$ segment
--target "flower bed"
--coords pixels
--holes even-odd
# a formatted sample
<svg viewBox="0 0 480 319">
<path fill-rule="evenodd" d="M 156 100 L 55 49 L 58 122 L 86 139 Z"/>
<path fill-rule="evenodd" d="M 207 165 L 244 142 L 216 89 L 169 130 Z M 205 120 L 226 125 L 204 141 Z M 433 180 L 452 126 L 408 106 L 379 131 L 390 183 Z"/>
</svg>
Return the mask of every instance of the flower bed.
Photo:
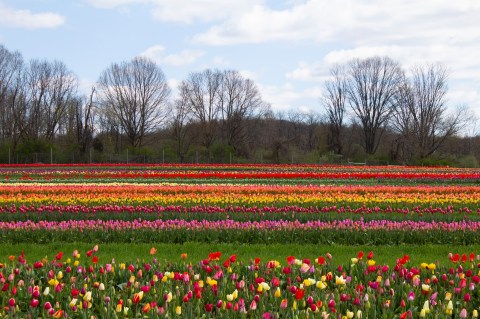
<svg viewBox="0 0 480 319">
<path fill-rule="evenodd" d="M 187 242 L 261 244 L 283 243 L 390 245 L 413 244 L 431 244 L 460 245 L 480 243 L 480 171 L 472 169 L 421 167 L 362 167 L 294 165 L 121 165 L 0 165 L 0 237 L 3 243 L 113 242 L 128 243 L 181 243 Z M 295 318 L 319 317 L 324 318 L 458 318 L 477 317 L 480 304 L 479 256 L 473 253 L 437 257 L 442 262 L 428 261 L 420 265 L 411 265 L 407 256 L 400 256 L 394 265 L 376 265 L 373 253 L 363 256 L 362 252 L 350 260 L 337 263 L 329 253 L 306 260 L 288 256 L 283 262 L 253 259 L 249 262 L 236 261 L 236 257 L 213 253 L 202 261 L 192 261 L 186 256 L 170 262 L 152 260 L 129 262 L 98 260 L 96 247 L 90 251 L 64 256 L 60 252 L 51 260 L 27 261 L 28 252 L 0 262 L 0 317 L 23 318 L 165 318 Z"/>
<path fill-rule="evenodd" d="M 30 242 L 34 239 L 39 242 L 69 241 L 96 242 L 154 242 L 181 243 L 189 241 L 200 242 L 266 243 L 316 243 L 359 244 L 392 244 L 415 243 L 456 244 L 476 243 L 480 241 L 476 235 L 480 220 L 480 200 L 479 171 L 472 169 L 421 167 L 362 167 L 299 165 L 106 165 L 55 166 L 41 165 L 2 165 L 0 170 L 0 226 L 3 242 Z"/>
<path fill-rule="evenodd" d="M 479 257 L 472 253 L 451 254 L 442 258 L 440 262 L 426 261 L 419 265 L 411 265 L 408 256 L 400 256 L 394 265 L 376 264 L 373 252 L 366 254 L 360 252 L 347 261 L 338 262 L 328 253 L 310 258 L 287 257 L 282 261 L 253 259 L 249 262 L 238 261 L 235 255 L 222 256 L 221 252 L 213 252 L 203 260 L 191 261 L 184 253 L 174 262 L 155 260 L 156 249 L 151 247 L 151 259 L 129 263 L 118 261 L 102 261 L 97 258 L 98 246 L 94 246 L 92 250 L 65 255 L 61 251 L 52 259 L 28 261 L 28 254 L 20 254 L 0 263 L 0 316 L 12 318 L 133 318 L 141 317 L 156 318 L 199 318 L 203 316 L 210 318 L 336 318 L 473 318 L 477 317 L 480 305 L 479 291 Z"/>
</svg>

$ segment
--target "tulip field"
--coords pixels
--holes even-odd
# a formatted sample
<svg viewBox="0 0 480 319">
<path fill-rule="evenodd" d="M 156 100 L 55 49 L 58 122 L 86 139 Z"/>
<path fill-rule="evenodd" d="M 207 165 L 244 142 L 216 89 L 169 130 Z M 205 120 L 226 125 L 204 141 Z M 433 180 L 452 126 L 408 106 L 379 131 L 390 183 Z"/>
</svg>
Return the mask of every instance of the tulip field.
<svg viewBox="0 0 480 319">
<path fill-rule="evenodd" d="M 480 251 L 465 251 L 464 246 L 480 243 L 480 169 L 378 166 L 260 165 L 46 165 L 31 165 L 0 165 L 0 245 L 39 244 L 92 245 L 86 250 L 52 251 L 50 256 L 30 260 L 28 251 L 19 251 L 0 258 L 0 318 L 333 318 L 476 318 L 480 309 Z M 161 260 L 155 247 L 182 244 L 213 245 L 218 244 L 247 245 L 361 245 L 369 249 L 360 249 L 344 260 L 335 259 L 335 249 L 312 256 L 293 256 L 287 250 L 284 256 L 267 260 L 254 255 L 241 259 L 235 254 L 212 251 L 195 261 L 185 253 L 172 260 Z M 411 245 L 443 245 L 455 248 L 451 252 L 420 263 L 413 263 L 409 254 L 399 254 L 393 263 L 376 262 L 375 247 Z M 147 258 L 100 260 L 101 246 L 113 243 L 124 245 L 126 250 L 142 244 L 151 247 Z"/>
</svg>

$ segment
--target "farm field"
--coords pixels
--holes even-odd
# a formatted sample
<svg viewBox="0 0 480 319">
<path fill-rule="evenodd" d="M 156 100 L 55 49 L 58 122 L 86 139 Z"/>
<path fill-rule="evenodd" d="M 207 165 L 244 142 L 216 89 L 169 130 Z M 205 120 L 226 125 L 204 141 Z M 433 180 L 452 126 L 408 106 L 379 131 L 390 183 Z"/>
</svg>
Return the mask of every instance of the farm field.
<svg viewBox="0 0 480 319">
<path fill-rule="evenodd" d="M 420 167 L 358 167 L 302 165 L 34 165 L 0 166 L 0 316 L 18 317 L 89 318 L 184 317 L 253 318 L 336 317 L 347 318 L 476 317 L 480 308 L 479 284 L 480 280 L 480 171 L 474 169 Z"/>
</svg>

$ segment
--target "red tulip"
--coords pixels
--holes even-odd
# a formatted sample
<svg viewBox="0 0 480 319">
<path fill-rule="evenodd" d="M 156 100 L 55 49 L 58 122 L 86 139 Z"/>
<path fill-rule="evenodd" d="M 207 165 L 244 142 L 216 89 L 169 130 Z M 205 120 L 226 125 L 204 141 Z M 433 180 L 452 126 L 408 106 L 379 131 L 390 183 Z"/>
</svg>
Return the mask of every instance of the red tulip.
<svg viewBox="0 0 480 319">
<path fill-rule="evenodd" d="M 30 306 L 34 308 L 38 307 L 39 303 L 39 300 L 34 298 L 34 299 L 31 300 L 30 305 Z"/>
<path fill-rule="evenodd" d="M 301 289 L 298 289 L 295 293 L 295 297 L 298 301 L 299 300 L 303 298 L 305 294 L 305 290 Z"/>
<path fill-rule="evenodd" d="M 213 304 L 209 303 L 205 304 L 205 311 L 209 313 L 211 312 L 213 308 Z"/>
</svg>

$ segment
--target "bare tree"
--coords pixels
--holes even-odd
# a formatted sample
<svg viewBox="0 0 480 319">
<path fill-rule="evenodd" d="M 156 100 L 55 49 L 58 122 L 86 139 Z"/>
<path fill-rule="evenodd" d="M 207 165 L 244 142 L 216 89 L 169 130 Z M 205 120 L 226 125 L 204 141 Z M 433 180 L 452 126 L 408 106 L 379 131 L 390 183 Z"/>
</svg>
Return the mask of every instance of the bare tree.
<svg viewBox="0 0 480 319">
<path fill-rule="evenodd" d="M 23 59 L 19 52 L 11 52 L 2 45 L 0 45 L 0 137 L 3 141 L 7 139 L 12 141 L 17 140 L 20 133 L 20 129 L 23 125 L 22 120 L 23 122 L 23 114 L 20 102 L 23 94 L 22 72 L 23 70 Z"/>
<path fill-rule="evenodd" d="M 393 129 L 399 133 L 408 141 L 407 147 L 412 148 L 411 153 L 411 157 L 415 156 L 422 158 L 432 155 L 445 141 L 449 137 L 457 133 L 465 122 L 467 113 L 464 107 L 460 108 L 455 114 L 447 115 L 446 96 L 448 89 L 448 73 L 445 66 L 438 64 L 424 66 L 417 66 L 412 69 L 412 76 L 410 82 L 403 85 L 400 91 L 400 98 L 395 108 L 392 124 Z"/>
<path fill-rule="evenodd" d="M 396 101 L 394 105 L 394 110 L 391 115 L 390 124 L 391 129 L 398 135 L 395 140 L 392 146 L 391 153 L 392 159 L 396 160 L 400 160 L 405 163 L 410 161 L 414 155 L 415 133 L 414 135 L 413 116 L 410 110 L 414 108 L 415 103 L 410 84 L 405 78 L 403 82 L 399 87 L 398 93 L 396 96 Z"/>
<path fill-rule="evenodd" d="M 307 112 L 309 113 L 304 113 L 302 117 L 302 121 L 305 125 L 305 129 L 306 149 L 308 151 L 312 151 L 318 147 L 318 136 L 317 131 L 319 127 L 320 122 L 320 118 L 321 118 L 319 114 L 315 112 Z"/>
<path fill-rule="evenodd" d="M 114 63 L 102 73 L 98 81 L 100 104 L 102 107 L 108 109 L 107 114 L 110 114 L 118 120 L 121 128 L 126 135 L 131 146 L 135 147 L 142 146 L 143 141 L 146 133 L 158 128 L 164 121 L 168 115 L 167 108 L 170 90 L 163 72 L 153 61 L 143 57 L 136 57 L 131 61 L 118 64 Z"/>
<path fill-rule="evenodd" d="M 221 107 L 222 85 L 223 75 L 220 71 L 208 69 L 202 72 L 191 73 L 189 77 L 180 84 L 180 91 L 185 92 L 188 102 L 187 104 L 192 113 L 194 119 L 197 120 L 201 131 L 201 144 L 205 147 L 208 152 L 210 162 L 212 160 L 211 147 L 215 139 Z"/>
<path fill-rule="evenodd" d="M 175 147 L 178 158 L 181 164 L 185 161 L 185 157 L 188 151 L 190 146 L 193 139 L 191 136 L 192 135 L 191 128 L 189 128 L 192 121 L 192 113 L 190 107 L 190 102 L 189 93 L 186 86 L 181 85 L 179 95 L 173 106 L 171 116 L 171 124 L 172 136 L 175 142 Z"/>
<path fill-rule="evenodd" d="M 333 67 L 330 71 L 332 78 L 326 81 L 324 87 L 324 95 L 322 101 L 325 109 L 328 126 L 327 147 L 336 154 L 341 154 L 343 148 L 342 144 L 343 122 L 345 114 L 347 93 L 347 84 L 344 69 L 338 65 Z"/>
<path fill-rule="evenodd" d="M 95 115 L 94 111 L 95 103 L 95 97 L 96 91 L 95 87 L 92 87 L 89 97 L 81 100 L 76 105 L 75 110 L 75 114 L 76 140 L 81 156 L 86 154 L 87 150 L 91 145 L 93 141 L 94 127 L 94 121 Z"/>
<path fill-rule="evenodd" d="M 43 139 L 51 141 L 57 132 L 60 123 L 67 114 L 68 106 L 76 96 L 77 85 L 77 80 L 75 76 L 62 62 L 58 61 L 50 62 L 46 61 L 32 60 L 26 72 L 26 89 L 28 128 L 28 138 L 33 139 Z"/>
<path fill-rule="evenodd" d="M 247 144 L 247 136 L 245 120 L 254 115 L 262 106 L 263 102 L 260 94 L 256 86 L 252 80 L 246 79 L 237 71 L 232 70 L 228 70 L 223 72 L 220 102 L 221 112 L 228 145 L 232 146 L 236 153 L 240 146 Z"/>
<path fill-rule="evenodd" d="M 403 80 L 403 73 L 398 63 L 387 57 L 372 57 L 365 59 L 354 59 L 348 64 L 347 73 L 347 101 L 356 116 L 359 120 L 362 126 L 364 135 L 364 147 L 367 154 L 374 154 L 378 147 L 383 132 L 393 110 L 395 99 L 399 86 Z"/>
</svg>

